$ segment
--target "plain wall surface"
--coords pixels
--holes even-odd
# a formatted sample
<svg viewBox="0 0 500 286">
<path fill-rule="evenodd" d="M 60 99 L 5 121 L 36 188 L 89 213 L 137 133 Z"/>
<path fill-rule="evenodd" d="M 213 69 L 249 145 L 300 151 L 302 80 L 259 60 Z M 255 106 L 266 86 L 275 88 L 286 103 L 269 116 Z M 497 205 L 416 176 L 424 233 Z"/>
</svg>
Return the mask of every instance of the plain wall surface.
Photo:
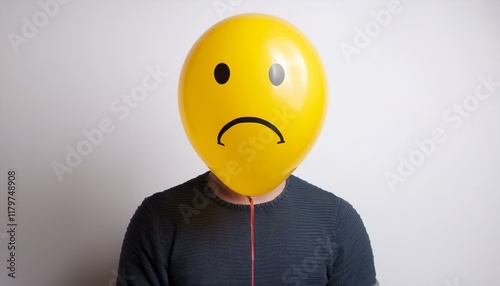
<svg viewBox="0 0 500 286">
<path fill-rule="evenodd" d="M 499 286 L 500 243 L 500 2 L 463 0 L 365 1 L 82 1 L 10 1 L 0 0 L 0 285 L 62 286 L 67 285 L 111 285 L 115 282 L 122 239 L 131 216 L 145 197 L 178 184 L 207 170 L 185 137 L 177 107 L 177 83 L 182 63 L 191 46 L 203 32 L 222 18 L 246 12 L 263 12 L 283 18 L 302 30 L 316 47 L 323 61 L 329 81 L 330 99 L 326 121 L 316 146 L 294 174 L 349 201 L 361 215 L 371 239 L 379 282 L 389 286 L 437 285 L 444 286 Z M 9 242 L 7 206 L 8 202 L 8 170 L 16 170 L 16 279 L 8 277 Z M 144 76 L 156 74 L 156 84 L 141 101 L 129 106 L 121 97 L 142 85 Z M 90 145 L 83 143 L 98 127 L 105 131 Z M 87 153 L 78 160 L 69 154 L 78 147 Z M 59 177 L 53 167 L 62 165 L 67 168 Z"/>
</svg>

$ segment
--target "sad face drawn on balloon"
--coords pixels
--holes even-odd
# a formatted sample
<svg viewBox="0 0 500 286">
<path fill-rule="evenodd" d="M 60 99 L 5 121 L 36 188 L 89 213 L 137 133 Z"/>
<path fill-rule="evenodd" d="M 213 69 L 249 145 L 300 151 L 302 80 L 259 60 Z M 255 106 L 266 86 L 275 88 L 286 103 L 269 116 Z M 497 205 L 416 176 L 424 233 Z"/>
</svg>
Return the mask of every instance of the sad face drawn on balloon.
<svg viewBox="0 0 500 286">
<path fill-rule="evenodd" d="M 179 82 L 179 110 L 185 131 L 196 152 L 215 175 L 234 191 L 247 196 L 255 196 L 271 191 L 288 177 L 304 159 L 318 137 L 326 112 L 327 90 L 325 76 L 321 62 L 313 46 L 303 34 L 290 24 L 276 17 L 260 14 L 244 14 L 229 18 L 215 25 L 202 35 L 191 49 L 184 63 Z"/>
<path fill-rule="evenodd" d="M 247 116 L 245 117 L 241 117 L 234 119 L 226 124 L 219 132 L 217 138 L 217 142 L 219 145 L 226 146 L 221 142 L 221 138 L 224 133 L 232 127 L 237 124 L 244 123 L 256 123 L 261 124 L 267 127 L 277 134 L 280 140 L 276 144 L 285 143 L 283 136 L 279 130 L 275 125 L 268 121 L 264 119 L 257 117 L 251 117 Z M 277 63 L 272 65 L 269 71 L 269 78 L 271 83 L 276 86 L 280 85 L 283 81 L 285 77 L 284 70 L 280 64 Z M 220 84 L 225 84 L 229 80 L 230 74 L 230 70 L 228 66 L 224 63 L 220 63 L 215 67 L 214 74 L 215 80 Z"/>
</svg>

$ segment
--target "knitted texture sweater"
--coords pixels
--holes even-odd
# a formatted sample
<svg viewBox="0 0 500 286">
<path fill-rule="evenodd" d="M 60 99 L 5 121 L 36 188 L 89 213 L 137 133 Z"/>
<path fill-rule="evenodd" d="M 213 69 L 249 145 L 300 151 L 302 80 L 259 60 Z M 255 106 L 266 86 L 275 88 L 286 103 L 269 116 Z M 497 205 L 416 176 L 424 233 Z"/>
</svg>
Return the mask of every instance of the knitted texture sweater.
<svg viewBox="0 0 500 286">
<path fill-rule="evenodd" d="M 208 186 L 205 173 L 182 184 L 146 198 L 135 212 L 127 229 L 122 246 L 116 285 L 122 286 L 141 285 L 251 285 L 251 269 L 250 206 L 230 203 L 219 198 L 216 192 Z M 314 285 L 371 286 L 377 284 L 373 256 L 369 238 L 359 215 L 348 202 L 292 175 L 287 180 L 283 192 L 272 201 L 254 205 L 254 273 L 255 285 Z"/>
</svg>

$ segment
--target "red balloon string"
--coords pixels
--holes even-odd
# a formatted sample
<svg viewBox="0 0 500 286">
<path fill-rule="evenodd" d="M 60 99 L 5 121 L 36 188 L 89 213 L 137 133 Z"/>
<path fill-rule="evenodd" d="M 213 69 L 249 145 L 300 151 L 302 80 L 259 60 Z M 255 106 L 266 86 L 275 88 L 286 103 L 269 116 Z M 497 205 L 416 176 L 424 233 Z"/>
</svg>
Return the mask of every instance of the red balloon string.
<svg viewBox="0 0 500 286">
<path fill-rule="evenodd" d="M 248 197 L 250 204 L 250 228 L 251 248 L 251 285 L 254 286 L 255 266 L 254 267 L 255 255 L 255 251 L 254 244 L 255 246 L 254 239 L 254 213 L 255 213 L 254 209 L 254 205 L 253 201 L 251 197 Z"/>
</svg>

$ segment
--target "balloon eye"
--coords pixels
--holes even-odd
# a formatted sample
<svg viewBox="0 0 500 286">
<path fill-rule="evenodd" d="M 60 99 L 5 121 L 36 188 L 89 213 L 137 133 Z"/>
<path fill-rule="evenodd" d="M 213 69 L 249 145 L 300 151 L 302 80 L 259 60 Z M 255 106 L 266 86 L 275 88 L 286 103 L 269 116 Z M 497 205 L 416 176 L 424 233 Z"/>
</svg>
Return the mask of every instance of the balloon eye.
<svg viewBox="0 0 500 286">
<path fill-rule="evenodd" d="M 279 86 L 283 81 L 285 76 L 285 72 L 283 68 L 280 64 L 276 63 L 272 65 L 269 70 L 269 78 L 272 84 L 276 86 Z"/>
<path fill-rule="evenodd" d="M 229 80 L 230 74 L 230 70 L 228 66 L 224 63 L 220 63 L 215 67 L 214 72 L 214 76 L 216 81 L 220 84 L 224 84 Z"/>
</svg>

